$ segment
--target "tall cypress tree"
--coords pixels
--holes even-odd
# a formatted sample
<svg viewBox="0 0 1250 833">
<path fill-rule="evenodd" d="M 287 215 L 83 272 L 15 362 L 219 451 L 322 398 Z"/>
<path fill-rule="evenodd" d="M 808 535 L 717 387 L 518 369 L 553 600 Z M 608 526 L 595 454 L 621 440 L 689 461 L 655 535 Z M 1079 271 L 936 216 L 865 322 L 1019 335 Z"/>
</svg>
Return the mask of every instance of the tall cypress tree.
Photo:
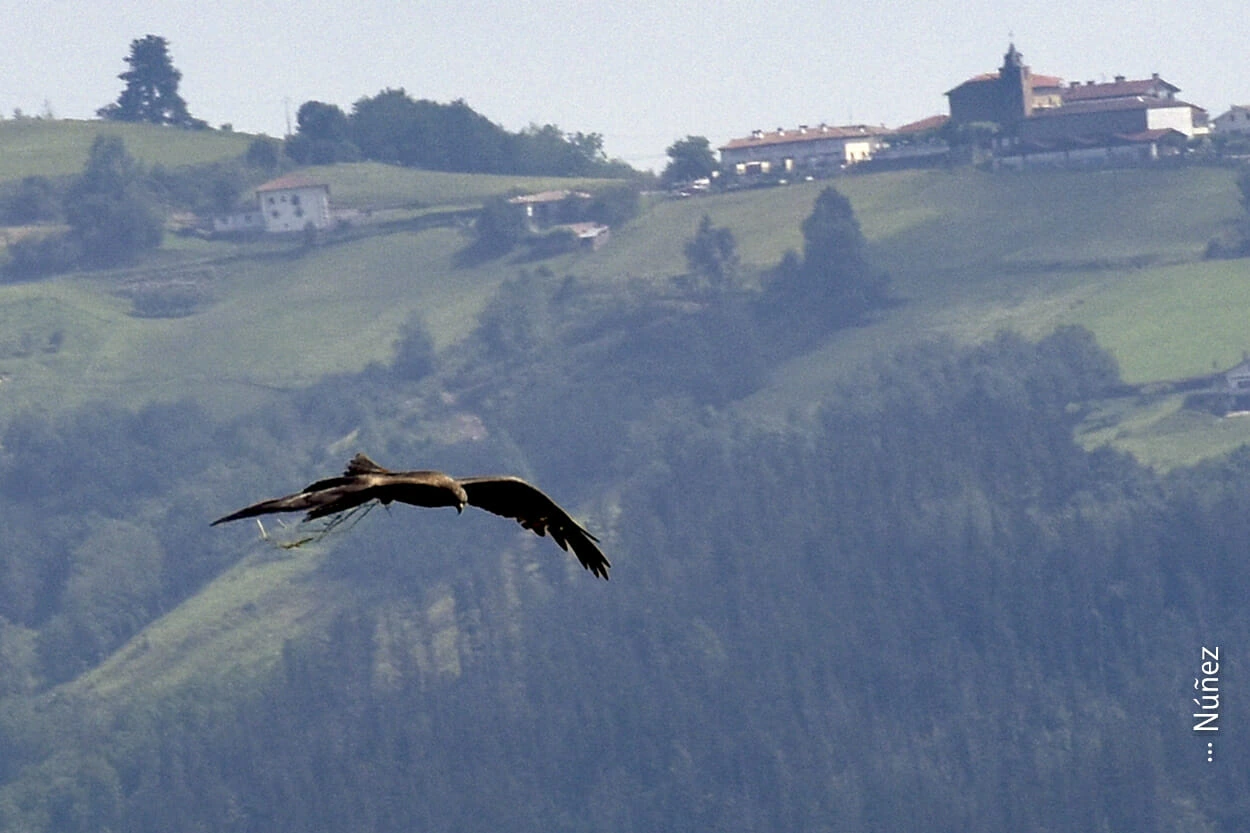
<svg viewBox="0 0 1250 833">
<path fill-rule="evenodd" d="M 96 114 L 108 120 L 148 123 L 193 128 L 201 128 L 207 126 L 203 121 L 190 116 L 185 102 L 177 92 L 181 74 L 173 65 L 168 50 L 168 41 L 162 37 L 150 34 L 143 38 L 132 41 L 130 55 L 125 59 L 130 69 L 117 76 L 127 84 L 116 102 L 99 109 Z"/>
</svg>

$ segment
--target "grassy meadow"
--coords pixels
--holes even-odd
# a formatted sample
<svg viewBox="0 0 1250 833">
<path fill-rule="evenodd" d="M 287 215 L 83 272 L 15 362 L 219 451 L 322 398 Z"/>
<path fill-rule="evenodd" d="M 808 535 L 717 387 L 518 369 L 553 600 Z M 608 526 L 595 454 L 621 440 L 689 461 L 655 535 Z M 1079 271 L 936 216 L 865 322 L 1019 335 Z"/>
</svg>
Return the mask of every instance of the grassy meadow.
<svg viewBox="0 0 1250 833">
<path fill-rule="evenodd" d="M 489 197 L 514 192 L 528 193 L 565 189 L 592 189 L 610 183 L 606 180 L 453 173 L 406 168 L 374 162 L 362 162 L 351 164 L 312 166 L 302 170 L 307 176 L 329 183 L 333 202 L 338 207 L 369 209 L 392 207 L 439 207 L 443 208 L 476 207 Z"/>
<path fill-rule="evenodd" d="M 326 552 L 316 547 L 301 549 L 298 558 L 261 543 L 255 547 L 260 552 L 232 567 L 179 607 L 176 614 L 162 617 L 135 639 L 73 683 L 70 690 L 77 696 L 88 696 L 117 707 L 148 699 L 155 700 L 192 685 L 205 686 L 231 685 L 278 665 L 284 640 L 294 633 L 329 620 L 335 611 L 317 603 L 327 597 L 310 579 L 322 562 Z"/>
<path fill-rule="evenodd" d="M 1250 307 L 1250 261 L 1202 261 L 1205 243 L 1239 214 L 1231 169 L 1193 167 L 1091 172 L 989 173 L 971 170 L 894 172 L 841 178 L 834 183 L 852 201 L 876 262 L 890 272 L 899 304 L 866 326 L 835 333 L 820 347 L 775 369 L 769 385 L 741 405 L 767 419 L 807 407 L 851 371 L 903 346 L 940 335 L 975 342 L 1007 327 L 1035 337 L 1068 323 L 1089 327 L 1117 358 L 1127 381 L 1139 383 L 1198 375 L 1234 364 L 1250 347 L 1243 311 Z M 194 316 L 163 319 L 133 317 L 117 290 L 137 273 L 84 273 L 34 283 L 0 285 L 0 416 L 25 408 L 53 410 L 103 398 L 129 404 L 194 397 L 223 415 L 244 410 L 270 391 L 309 385 L 327 373 L 351 372 L 391 357 L 400 328 L 411 315 L 420 316 L 440 349 L 450 349 L 475 326 L 477 314 L 501 282 L 539 264 L 502 259 L 465 267 L 455 256 L 470 241 L 462 229 L 436 228 L 422 231 L 397 230 L 306 250 L 289 241 L 237 244 L 170 237 L 156 259 L 137 272 L 158 278 L 193 266 L 205 274 L 208 300 Z M 815 182 L 681 199 L 644 199 L 645 211 L 598 252 L 575 252 L 542 262 L 557 281 L 570 273 L 593 282 L 666 279 L 686 271 L 683 248 L 704 214 L 734 232 L 748 284 L 802 242 L 799 227 L 825 183 Z M 0 121 L 0 180 L 38 173 L 63 174 L 80 170 L 89 142 L 100 132 L 120 132 L 132 153 L 148 164 L 188 164 L 239 155 L 251 137 L 99 122 Z M 335 205 L 362 208 L 472 207 L 493 194 L 564 187 L 594 188 L 594 181 L 434 173 L 363 163 L 313 168 L 308 173 L 329 182 Z M 1169 466 L 1226 448 L 1231 440 L 1151 405 L 1118 410 L 1121 428 L 1091 433 Z"/>
<path fill-rule="evenodd" d="M 210 130 L 196 131 L 117 122 L 24 118 L 0 120 L 0 182 L 32 176 L 58 177 L 77 174 L 81 171 L 91 145 L 98 135 L 117 135 L 123 139 L 130 154 L 147 166 L 161 165 L 167 167 L 215 162 L 242 155 L 255 136 Z"/>
</svg>

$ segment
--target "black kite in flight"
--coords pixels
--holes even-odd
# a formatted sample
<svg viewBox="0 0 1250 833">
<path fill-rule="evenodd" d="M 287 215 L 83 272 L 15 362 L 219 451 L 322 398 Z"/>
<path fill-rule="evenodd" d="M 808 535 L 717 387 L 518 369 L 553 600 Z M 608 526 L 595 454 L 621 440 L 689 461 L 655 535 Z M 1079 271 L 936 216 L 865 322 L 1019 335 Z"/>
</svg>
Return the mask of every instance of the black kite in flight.
<svg viewBox="0 0 1250 833">
<path fill-rule="evenodd" d="M 385 505 L 396 502 L 425 507 L 455 507 L 459 513 L 468 504 L 502 516 L 514 519 L 540 536 L 548 534 L 565 551 L 571 549 L 585 569 L 606 580 L 610 564 L 596 544 L 598 540 L 542 491 L 518 477 L 502 475 L 455 478 L 438 471 L 389 471 L 363 454 L 357 454 L 349 463 L 343 475 L 314 482 L 296 494 L 264 501 L 244 508 L 214 521 L 213 525 L 268 513 L 308 510 L 304 519 L 308 521 L 342 513 L 375 500 Z"/>
</svg>

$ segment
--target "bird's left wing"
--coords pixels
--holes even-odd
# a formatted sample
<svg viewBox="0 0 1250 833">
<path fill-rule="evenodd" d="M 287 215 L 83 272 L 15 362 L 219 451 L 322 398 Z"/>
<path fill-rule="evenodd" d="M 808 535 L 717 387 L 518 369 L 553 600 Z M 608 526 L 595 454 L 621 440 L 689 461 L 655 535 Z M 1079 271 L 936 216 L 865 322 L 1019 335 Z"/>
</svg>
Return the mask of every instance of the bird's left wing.
<svg viewBox="0 0 1250 833">
<path fill-rule="evenodd" d="M 212 526 L 244 518 L 273 513 L 299 511 L 306 511 L 305 520 L 309 521 L 347 511 L 379 497 L 376 476 L 364 475 L 346 475 L 313 482 L 298 493 L 257 503 L 213 521 Z"/>
<path fill-rule="evenodd" d="M 373 496 L 367 485 L 351 482 L 328 486 L 323 482 L 296 494 L 259 502 L 213 521 L 212 526 L 240 519 L 273 513 L 306 511 L 305 520 L 311 520 L 346 511 L 369 501 Z"/>
<path fill-rule="evenodd" d="M 597 576 L 607 580 L 610 563 L 596 544 L 598 539 L 579 524 L 564 510 L 542 491 L 520 478 L 509 476 L 482 476 L 457 479 L 457 483 L 464 489 L 470 504 L 501 516 L 517 520 L 523 527 L 543 536 L 549 533 L 559 546 L 567 551 L 571 548 L 583 567 Z"/>
</svg>

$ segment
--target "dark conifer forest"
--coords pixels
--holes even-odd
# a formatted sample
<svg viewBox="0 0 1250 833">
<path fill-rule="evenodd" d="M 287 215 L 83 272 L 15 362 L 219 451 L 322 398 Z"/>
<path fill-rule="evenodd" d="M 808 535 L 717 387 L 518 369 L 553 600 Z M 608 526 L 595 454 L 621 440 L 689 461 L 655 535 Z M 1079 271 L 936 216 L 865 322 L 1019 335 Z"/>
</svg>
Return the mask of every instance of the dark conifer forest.
<svg viewBox="0 0 1250 833">
<path fill-rule="evenodd" d="M 428 336 L 411 325 L 395 365 L 329 379 L 242 418 L 219 422 L 192 404 L 150 406 L 136 413 L 92 405 L 50 422 L 32 413 L 3 434 L 0 505 L 7 542 L 0 561 L 0 829 L 53 831 L 770 830 L 1239 831 L 1249 821 L 1250 763 L 1239 741 L 1238 650 L 1247 622 L 1250 452 L 1162 476 L 1115 451 L 1078 446 L 1072 431 L 1091 403 L 1119 384 L 1116 364 L 1085 330 L 1066 327 L 1036 342 L 1007 333 L 976 347 L 940 341 L 877 360 L 812 412 L 765 424 L 738 406 L 782 356 L 768 315 L 734 292 L 694 302 L 623 287 L 608 296 L 577 281 L 524 276 L 508 286 L 459 355 L 431 360 Z M 240 543 L 255 530 L 208 530 L 208 520 L 235 506 L 333 472 L 357 449 L 395 466 L 432 465 L 459 473 L 517 470 L 577 509 L 615 562 L 611 583 L 594 581 L 555 547 L 493 517 L 404 508 L 377 512 L 309 550 Z M 289 616 L 274 659 L 248 666 L 226 652 L 193 684 L 125 676 L 186 612 L 178 606 L 222 581 L 243 552 L 253 565 L 321 559 L 292 589 L 309 607 Z M 1203 648 L 1220 651 L 1218 735 L 1193 732 Z M 485 439 L 447 443 L 423 428 L 442 417 L 446 390 L 482 418 Z M 243 628 L 274 611 L 242 606 L 227 620 Z M 121 655 L 121 689 L 105 695 L 109 655 Z M 185 650 L 206 650 L 221 633 L 197 633 Z M 349 450 L 330 447 L 355 430 Z"/>
</svg>

